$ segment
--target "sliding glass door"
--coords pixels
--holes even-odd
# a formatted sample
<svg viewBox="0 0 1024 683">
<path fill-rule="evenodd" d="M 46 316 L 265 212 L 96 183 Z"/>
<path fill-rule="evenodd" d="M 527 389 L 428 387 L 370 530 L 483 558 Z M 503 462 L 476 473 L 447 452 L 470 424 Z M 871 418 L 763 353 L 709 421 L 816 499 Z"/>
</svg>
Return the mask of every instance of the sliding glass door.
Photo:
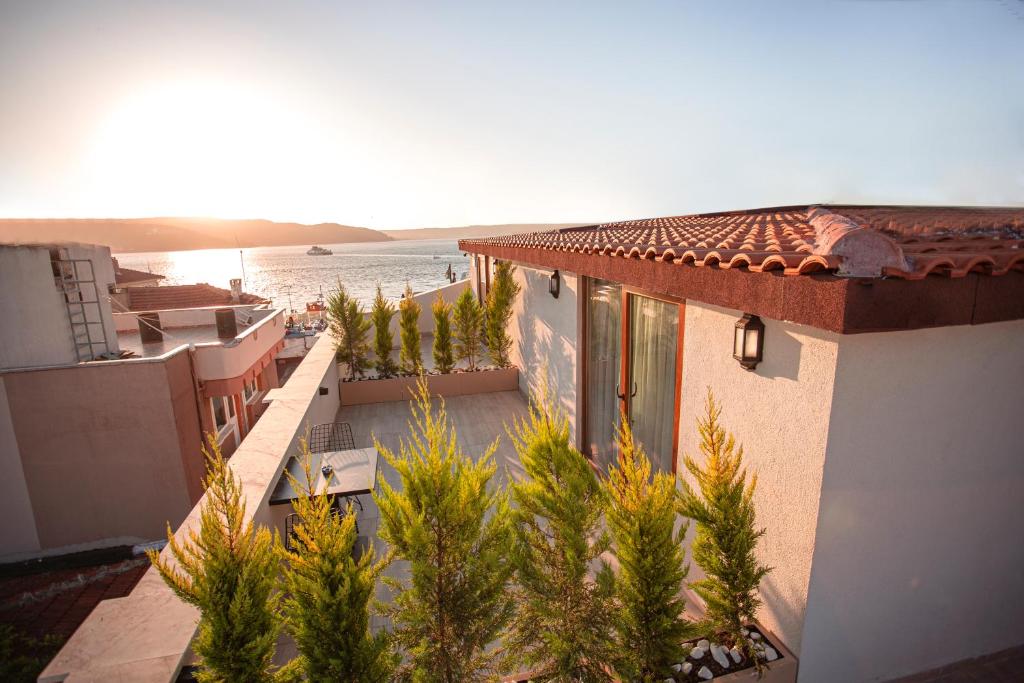
<svg viewBox="0 0 1024 683">
<path fill-rule="evenodd" d="M 678 342 L 678 305 L 630 293 L 629 298 L 630 335 L 629 364 L 627 368 L 631 390 L 628 399 L 630 418 L 635 440 L 642 444 L 654 467 L 661 471 L 672 472 L 675 435 L 677 346 Z"/>
<path fill-rule="evenodd" d="M 622 289 L 619 285 L 601 280 L 589 280 L 589 293 L 586 326 L 587 333 L 586 422 L 586 432 L 585 453 L 605 472 L 615 457 L 615 445 L 621 410 L 615 389 L 620 381 L 621 367 L 621 325 Z"/>
<path fill-rule="evenodd" d="M 619 284 L 593 279 L 589 281 L 586 324 L 586 416 L 585 447 L 587 454 L 603 472 L 617 456 L 616 436 L 623 412 L 627 415 L 636 440 L 644 447 L 656 470 L 673 471 L 675 452 L 678 404 L 678 353 L 680 341 L 680 305 L 625 291 Z"/>
</svg>

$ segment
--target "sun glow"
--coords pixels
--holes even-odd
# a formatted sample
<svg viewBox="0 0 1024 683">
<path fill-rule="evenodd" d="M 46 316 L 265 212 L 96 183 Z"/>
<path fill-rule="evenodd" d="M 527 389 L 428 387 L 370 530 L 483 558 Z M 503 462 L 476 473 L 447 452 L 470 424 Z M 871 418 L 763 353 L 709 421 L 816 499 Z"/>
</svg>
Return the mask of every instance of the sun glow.
<svg viewBox="0 0 1024 683">
<path fill-rule="evenodd" d="M 325 171 L 324 137 L 314 119 L 262 93 L 229 84 L 198 82 L 177 82 L 158 85 L 137 92 L 116 105 L 96 134 L 89 159 L 89 175 L 97 193 L 108 197 L 113 189 L 129 205 L 142 207 L 143 215 L 152 215 L 156 211 L 195 215 L 246 216 L 273 206 L 268 195 L 298 203 L 311 188 L 306 180 Z M 337 165 L 332 169 L 336 177 L 339 172 Z"/>
</svg>

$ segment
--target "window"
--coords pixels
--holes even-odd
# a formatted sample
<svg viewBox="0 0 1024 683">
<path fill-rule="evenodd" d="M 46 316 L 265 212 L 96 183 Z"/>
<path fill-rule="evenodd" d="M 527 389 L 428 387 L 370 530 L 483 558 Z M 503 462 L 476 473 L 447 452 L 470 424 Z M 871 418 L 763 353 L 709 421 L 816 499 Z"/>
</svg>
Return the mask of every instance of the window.
<svg viewBox="0 0 1024 683">
<path fill-rule="evenodd" d="M 222 400 L 226 402 L 228 406 L 229 415 L 233 418 L 235 417 L 235 410 L 234 401 L 233 397 L 223 397 Z"/>
<path fill-rule="evenodd" d="M 224 428 L 227 424 L 227 416 L 225 410 L 224 401 L 223 397 L 216 396 L 211 398 L 215 423 L 218 431 Z"/>
<path fill-rule="evenodd" d="M 243 393 L 246 402 L 249 403 L 256 395 L 258 391 L 258 383 L 255 377 L 253 379 L 244 383 Z"/>
</svg>

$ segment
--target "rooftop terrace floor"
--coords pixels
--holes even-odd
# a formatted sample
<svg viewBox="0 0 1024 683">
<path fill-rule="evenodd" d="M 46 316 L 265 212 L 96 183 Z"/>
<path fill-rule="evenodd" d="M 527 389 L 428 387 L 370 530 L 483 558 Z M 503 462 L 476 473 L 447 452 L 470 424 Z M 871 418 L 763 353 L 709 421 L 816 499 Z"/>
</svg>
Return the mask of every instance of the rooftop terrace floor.
<svg viewBox="0 0 1024 683">
<path fill-rule="evenodd" d="M 521 476 L 523 471 L 515 450 L 504 428 L 516 419 L 526 417 L 528 413 L 527 403 L 518 391 L 509 391 L 452 397 L 444 399 L 448 416 L 457 433 L 458 444 L 464 452 L 475 460 L 480 457 L 497 437 L 499 441 L 494 457 L 497 468 L 494 481 L 496 485 Z M 401 440 L 408 438 L 411 414 L 409 401 L 342 406 L 337 415 L 337 421 L 350 423 L 356 448 L 373 447 L 374 438 L 397 455 L 400 451 Z M 358 514 L 359 534 L 367 540 L 371 540 L 379 551 L 384 551 L 383 544 L 377 537 L 379 514 L 371 496 L 360 496 L 363 511 Z M 379 461 L 378 486 L 380 478 L 386 480 L 392 487 L 400 489 L 401 484 L 397 473 L 382 457 Z M 395 561 L 386 569 L 385 575 L 397 578 L 406 578 L 408 569 L 405 562 Z M 383 601 L 390 601 L 389 590 L 379 583 L 377 597 Z M 387 625 L 386 619 L 375 615 L 372 620 L 373 628 L 380 628 Z M 441 400 L 436 398 L 431 400 L 435 408 Z"/>
<path fill-rule="evenodd" d="M 527 403 L 519 392 L 509 391 L 450 397 L 444 400 L 448 416 L 456 431 L 459 445 L 465 453 L 475 458 L 482 454 L 497 436 L 499 440 L 495 458 L 498 468 L 496 476 L 500 482 L 505 482 L 506 472 L 517 478 L 523 472 L 514 448 L 506 433 L 506 425 L 510 426 L 515 419 L 524 418 L 528 415 Z M 350 423 L 356 448 L 373 447 L 375 437 L 383 446 L 398 454 L 402 438 L 408 438 L 411 414 L 409 401 L 344 406 L 338 411 L 337 421 Z M 397 473 L 382 460 L 380 473 L 391 485 L 398 485 Z M 438 406 L 441 399 L 433 398 L 432 405 Z"/>
</svg>

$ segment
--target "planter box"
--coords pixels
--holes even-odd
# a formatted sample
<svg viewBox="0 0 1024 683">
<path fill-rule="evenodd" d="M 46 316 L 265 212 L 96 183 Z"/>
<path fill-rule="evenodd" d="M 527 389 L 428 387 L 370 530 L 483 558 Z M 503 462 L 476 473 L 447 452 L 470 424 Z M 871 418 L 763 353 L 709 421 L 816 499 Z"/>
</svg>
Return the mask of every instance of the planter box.
<svg viewBox="0 0 1024 683">
<path fill-rule="evenodd" d="M 443 397 L 518 390 L 518 369 L 513 367 L 505 369 L 488 369 L 471 372 L 457 372 L 448 374 L 426 375 L 430 395 Z M 402 401 L 409 401 L 416 388 L 418 377 L 395 377 L 397 378 L 360 380 L 340 383 L 340 398 L 342 406 Z"/>
<path fill-rule="evenodd" d="M 747 683 L 757 681 L 761 683 L 795 683 L 797 679 L 798 665 L 798 660 L 782 643 L 778 637 L 759 624 L 755 624 L 756 630 L 760 632 L 772 647 L 779 652 L 780 658 L 768 664 L 769 668 L 762 678 L 758 678 L 755 667 L 718 676 L 712 679 L 710 683 Z M 704 656 L 710 659 L 710 654 Z"/>
<path fill-rule="evenodd" d="M 765 638 L 780 654 L 780 658 L 769 664 L 769 668 L 759 680 L 755 668 L 750 668 L 712 678 L 710 683 L 735 683 L 742 682 L 747 683 L 756 681 L 760 683 L 795 683 L 797 679 L 798 665 L 798 660 L 781 642 L 779 638 L 759 624 L 755 624 L 756 628 Z M 530 680 L 534 672 L 520 672 L 514 675 L 502 678 L 502 683 L 524 683 Z M 687 680 L 681 676 L 676 679 L 665 678 L 665 681 L 674 680 Z M 711 655 L 707 653 L 706 658 L 710 659 Z"/>
</svg>

